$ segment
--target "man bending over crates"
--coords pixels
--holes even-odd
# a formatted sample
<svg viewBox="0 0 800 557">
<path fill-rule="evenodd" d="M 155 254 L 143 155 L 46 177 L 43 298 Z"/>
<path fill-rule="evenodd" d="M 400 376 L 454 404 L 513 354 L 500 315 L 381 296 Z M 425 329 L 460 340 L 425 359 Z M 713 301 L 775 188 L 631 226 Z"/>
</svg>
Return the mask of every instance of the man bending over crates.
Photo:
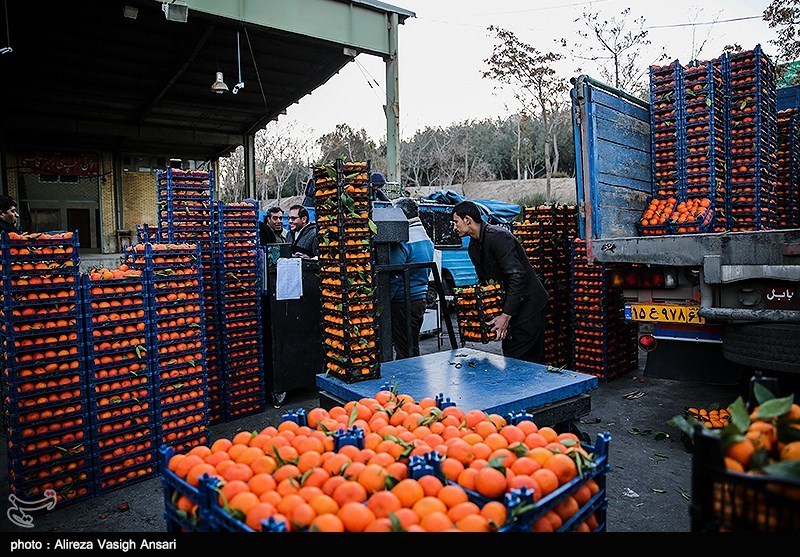
<svg viewBox="0 0 800 557">
<path fill-rule="evenodd" d="M 546 308 L 549 296 L 532 267 L 521 245 L 511 232 L 500 226 L 486 224 L 477 205 L 471 201 L 461 201 L 453 207 L 453 227 L 460 237 L 470 236 L 468 252 L 481 284 L 493 280 L 503 285 L 505 296 L 502 313 L 488 322 L 496 339 L 502 341 L 503 356 L 543 364 Z"/>
</svg>

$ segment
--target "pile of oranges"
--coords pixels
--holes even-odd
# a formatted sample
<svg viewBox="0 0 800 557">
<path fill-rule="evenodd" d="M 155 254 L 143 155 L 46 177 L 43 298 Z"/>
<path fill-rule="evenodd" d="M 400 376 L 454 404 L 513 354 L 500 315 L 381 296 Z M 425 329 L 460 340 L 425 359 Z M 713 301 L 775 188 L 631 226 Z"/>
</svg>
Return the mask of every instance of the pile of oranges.
<svg viewBox="0 0 800 557">
<path fill-rule="evenodd" d="M 647 235 L 658 235 L 667 233 L 667 228 L 668 220 L 675 209 L 677 201 L 676 197 L 660 198 L 654 197 L 649 202 L 643 213 L 639 223 L 641 227 L 642 234 Z"/>
<path fill-rule="evenodd" d="M 671 215 L 670 222 L 675 233 L 691 233 L 700 231 L 700 226 L 709 224 L 713 215 L 711 208 L 711 200 L 705 196 L 701 198 L 689 198 L 678 203 Z"/>
<path fill-rule="evenodd" d="M 415 400 L 412 396 L 382 389 L 376 395 L 329 409 L 315 408 L 307 413 L 307 426 L 288 420 L 255 432 L 240 432 L 231 439 L 218 439 L 210 446 L 197 446 L 186 453 L 173 455 L 167 464 L 170 471 L 194 487 L 205 474 L 219 480 L 218 501 L 222 508 L 256 532 L 267 519 L 284 522 L 290 531 L 336 532 L 408 531 L 495 531 L 514 520 L 502 497 L 514 488 L 532 490 L 534 503 L 573 480 L 592 457 L 581 447 L 574 433 L 561 433 L 525 420 L 512 426 L 500 415 L 450 406 L 439 410 L 433 397 Z M 580 510 L 601 489 L 595 480 L 588 479 L 527 528 L 536 531 L 555 531 Z M 414 480 L 409 473 L 409 457 L 428 455 L 434 451 L 441 456 L 441 476 L 427 474 Z M 346 443 L 334 451 L 334 432 L 351 428 L 363 430 L 363 449 Z M 193 499 L 176 491 L 170 498 L 183 516 L 203 520 Z M 598 527 L 597 515 L 592 514 L 573 528 L 578 531 L 592 531 Z"/>
</svg>

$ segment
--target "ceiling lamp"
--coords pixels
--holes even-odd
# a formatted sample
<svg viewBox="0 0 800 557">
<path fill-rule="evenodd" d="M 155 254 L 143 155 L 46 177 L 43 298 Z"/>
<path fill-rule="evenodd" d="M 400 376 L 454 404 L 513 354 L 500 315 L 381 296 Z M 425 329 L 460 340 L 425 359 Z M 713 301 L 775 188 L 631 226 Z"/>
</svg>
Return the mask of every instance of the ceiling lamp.
<svg viewBox="0 0 800 557">
<path fill-rule="evenodd" d="M 188 18 L 188 7 L 185 0 L 172 0 L 169 2 L 164 2 L 161 6 L 167 20 L 185 23 Z"/>
<path fill-rule="evenodd" d="M 225 83 L 223 77 L 223 72 L 217 70 L 216 74 L 216 78 L 215 82 L 211 86 L 211 91 L 218 94 L 222 94 L 230 90 Z"/>
</svg>

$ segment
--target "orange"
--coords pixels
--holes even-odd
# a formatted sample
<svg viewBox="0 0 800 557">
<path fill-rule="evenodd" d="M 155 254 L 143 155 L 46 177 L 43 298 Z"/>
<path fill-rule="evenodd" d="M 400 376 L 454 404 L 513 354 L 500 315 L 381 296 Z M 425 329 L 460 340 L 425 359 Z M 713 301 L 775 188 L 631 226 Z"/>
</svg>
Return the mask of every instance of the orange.
<svg viewBox="0 0 800 557">
<path fill-rule="evenodd" d="M 545 426 L 546 427 L 539 428 L 538 433 L 545 438 L 548 443 L 557 441 L 558 434 L 553 428 Z"/>
<path fill-rule="evenodd" d="M 488 532 L 491 530 L 489 520 L 485 517 L 479 514 L 470 514 L 455 523 L 456 528 L 461 531 L 468 532 Z"/>
<path fill-rule="evenodd" d="M 443 487 L 442 482 L 436 476 L 432 475 L 424 475 L 417 480 L 420 485 L 423 489 L 426 496 L 431 496 L 436 497 L 440 491 Z"/>
<path fill-rule="evenodd" d="M 367 500 L 367 491 L 362 485 L 355 481 L 350 480 L 346 480 L 335 488 L 332 495 L 334 499 L 340 506 L 340 507 L 350 502 L 354 502 L 361 503 Z"/>
<path fill-rule="evenodd" d="M 254 435 L 248 431 L 243 431 L 236 434 L 233 439 L 231 444 L 237 445 L 235 444 L 248 445 Z"/>
<path fill-rule="evenodd" d="M 210 476 L 215 476 L 217 475 L 215 467 L 204 462 L 196 465 L 187 473 L 186 479 L 189 484 L 193 486 L 198 486 L 200 478 L 206 473 Z"/>
<path fill-rule="evenodd" d="M 459 503 L 448 509 L 447 514 L 450 519 L 455 523 L 457 522 L 466 516 L 480 513 L 480 507 L 476 504 L 470 501 L 464 501 Z"/>
<path fill-rule="evenodd" d="M 392 523 L 390 519 L 383 517 L 377 518 L 371 523 L 362 531 L 367 532 L 392 532 Z"/>
<path fill-rule="evenodd" d="M 438 497 L 424 496 L 413 504 L 412 509 L 421 519 L 432 512 L 441 512 L 446 514 L 448 509 L 444 502 L 437 498 Z"/>
<path fill-rule="evenodd" d="M 220 490 L 220 495 L 219 499 L 220 505 L 224 505 L 231 501 L 232 498 L 239 493 L 250 491 L 249 490 L 248 484 L 239 480 L 231 481 L 222 486 Z"/>
<path fill-rule="evenodd" d="M 240 511 L 246 516 L 250 510 L 261 502 L 256 495 L 248 491 L 236 494 L 229 502 L 229 505 L 232 509 L 236 509 Z"/>
<path fill-rule="evenodd" d="M 526 455 L 536 461 L 540 466 L 544 467 L 547 461 L 552 457 L 554 453 L 548 449 L 541 447 L 535 447 Z"/>
<path fill-rule="evenodd" d="M 246 524 L 252 529 L 256 531 L 261 531 L 262 527 L 261 521 L 266 520 L 277 512 L 276 511 L 275 507 L 269 503 L 260 502 L 250 508 L 249 512 L 246 513 Z"/>
<path fill-rule="evenodd" d="M 751 439 L 745 437 L 745 439 L 735 442 L 727 446 L 724 452 L 726 456 L 738 462 L 746 471 L 750 466 L 750 462 L 755 451 L 755 448 Z"/>
<path fill-rule="evenodd" d="M 303 530 L 309 528 L 316 516 L 317 516 L 312 506 L 307 503 L 300 503 L 293 508 L 289 517 L 292 524 L 298 528 Z"/>
<path fill-rule="evenodd" d="M 316 532 L 345 532 L 343 521 L 335 514 L 323 514 L 321 515 L 317 515 L 310 526 L 309 531 Z"/>
<path fill-rule="evenodd" d="M 425 532 L 444 532 L 449 530 L 453 527 L 453 523 L 447 515 L 447 514 L 441 511 L 432 511 L 422 517 L 420 525 Z"/>
<path fill-rule="evenodd" d="M 348 481 L 345 477 L 341 476 L 331 476 L 320 486 L 325 494 L 332 496 L 334 491 L 337 487 L 343 483 Z"/>
<path fill-rule="evenodd" d="M 441 501 L 445 503 L 446 507 L 450 509 L 461 503 L 467 502 L 469 499 L 467 494 L 464 489 L 456 485 L 446 485 L 440 489 L 437 496 Z"/>
<path fill-rule="evenodd" d="M 367 506 L 355 501 L 350 501 L 341 506 L 337 514 L 341 520 L 346 532 L 361 532 L 365 530 L 369 524 L 373 522 L 376 518 L 372 510 Z"/>
<path fill-rule="evenodd" d="M 558 514 L 561 519 L 565 522 L 567 521 L 579 511 L 580 507 L 575 499 L 571 496 L 568 496 L 557 504 L 553 510 Z"/>
<path fill-rule="evenodd" d="M 481 515 L 487 518 L 492 528 L 496 529 L 504 525 L 507 517 L 507 510 L 504 504 L 497 501 L 490 501 L 483 506 L 480 511 Z"/>
<path fill-rule="evenodd" d="M 478 471 L 475 482 L 476 490 L 481 494 L 487 497 L 494 499 L 501 497 L 505 493 L 507 486 L 507 481 L 506 477 L 503 473 L 496 469 L 488 466 L 485 466 Z"/>
<path fill-rule="evenodd" d="M 224 470 L 218 470 L 219 474 L 227 481 L 239 480 L 247 482 L 254 475 L 252 469 L 248 466 L 243 464 L 233 463 L 224 468 Z M 224 464 L 229 461 L 223 461 L 220 465 Z"/>
<path fill-rule="evenodd" d="M 536 470 L 540 469 L 541 465 L 536 461 L 528 457 L 520 457 L 513 461 L 510 466 L 514 473 L 518 475 L 521 474 L 530 475 Z"/>
<path fill-rule="evenodd" d="M 424 490 L 417 480 L 406 478 L 397 483 L 392 489 L 391 492 L 397 496 L 403 507 L 409 508 L 413 507 L 414 504 L 425 496 Z"/>
<path fill-rule="evenodd" d="M 199 464 L 204 464 L 203 460 L 200 456 L 192 455 L 185 456 L 180 459 L 176 459 L 177 456 L 183 456 L 181 455 L 175 455 L 170 461 L 169 465 L 172 470 L 173 463 L 173 459 L 175 459 L 174 473 L 180 478 L 185 479 L 190 470 L 195 466 Z"/>
<path fill-rule="evenodd" d="M 319 487 L 311 486 L 303 486 L 297 492 L 306 502 L 310 502 L 310 501 L 314 496 L 325 494 Z"/>
<path fill-rule="evenodd" d="M 399 499 L 393 492 L 384 490 L 373 493 L 367 501 L 367 506 L 372 510 L 376 517 L 381 518 L 387 517 L 392 513 L 394 513 L 404 507 Z"/>
<path fill-rule="evenodd" d="M 454 458 L 445 458 L 441 463 L 441 468 L 442 472 L 446 478 L 451 481 L 456 481 L 459 475 L 464 469 L 464 465 L 459 461 Z"/>
<path fill-rule="evenodd" d="M 526 436 L 524 442 L 525 446 L 529 449 L 533 449 L 539 447 L 544 447 L 548 442 L 546 438 L 537 432 L 532 432 Z"/>
<path fill-rule="evenodd" d="M 274 478 L 270 474 L 264 473 L 260 473 L 255 475 L 248 481 L 247 485 L 250 491 L 260 497 L 264 493 L 275 489 L 277 484 Z"/>
<path fill-rule="evenodd" d="M 542 496 L 545 496 L 558 488 L 559 484 L 558 476 L 551 469 L 542 468 L 534 472 L 531 477 L 540 485 Z"/>
<path fill-rule="evenodd" d="M 317 515 L 330 514 L 334 514 L 338 512 L 339 506 L 333 498 L 325 494 L 320 494 L 312 497 L 309 503 L 316 513 Z"/>
<path fill-rule="evenodd" d="M 420 517 L 410 508 L 401 508 L 390 514 L 390 519 L 393 515 L 399 522 L 404 530 L 409 530 L 413 526 L 419 525 L 420 521 Z"/>
<path fill-rule="evenodd" d="M 290 516 L 292 512 L 295 507 L 301 504 L 306 504 L 302 497 L 295 493 L 291 493 L 283 496 L 276 506 L 278 511 L 286 516 Z"/>
<path fill-rule="evenodd" d="M 476 490 L 476 481 L 479 471 L 474 468 L 465 468 L 459 475 L 456 482 L 464 488 L 472 491 Z"/>
<path fill-rule="evenodd" d="M 559 484 L 562 485 L 568 482 L 577 476 L 577 465 L 570 457 L 564 454 L 555 454 L 544 464 L 544 468 L 548 469 L 554 472 L 558 478 Z"/>
</svg>

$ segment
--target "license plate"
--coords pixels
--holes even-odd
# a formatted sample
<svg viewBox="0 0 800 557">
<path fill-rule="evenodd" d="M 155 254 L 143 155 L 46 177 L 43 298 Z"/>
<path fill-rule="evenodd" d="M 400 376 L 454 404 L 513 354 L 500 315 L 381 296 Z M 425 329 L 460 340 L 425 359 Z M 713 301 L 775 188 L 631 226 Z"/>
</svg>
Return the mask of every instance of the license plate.
<svg viewBox="0 0 800 557">
<path fill-rule="evenodd" d="M 625 316 L 626 320 L 636 321 L 678 323 L 702 325 L 706 323 L 705 319 L 698 314 L 699 306 L 685 306 L 673 304 L 640 304 L 629 304 L 625 306 Z"/>
</svg>

